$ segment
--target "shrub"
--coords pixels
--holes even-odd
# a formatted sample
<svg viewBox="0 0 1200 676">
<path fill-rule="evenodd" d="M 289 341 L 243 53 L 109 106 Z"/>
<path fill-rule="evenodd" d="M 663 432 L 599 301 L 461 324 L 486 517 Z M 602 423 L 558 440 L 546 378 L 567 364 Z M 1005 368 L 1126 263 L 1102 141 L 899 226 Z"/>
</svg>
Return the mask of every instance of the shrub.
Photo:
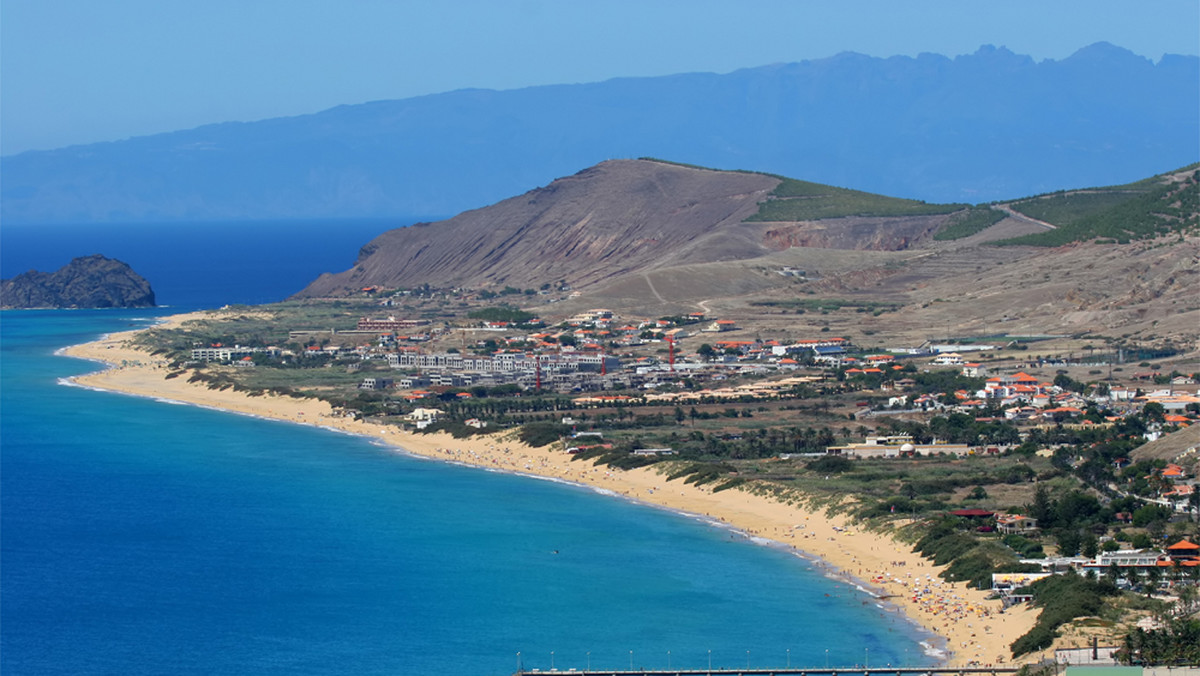
<svg viewBox="0 0 1200 676">
<path fill-rule="evenodd" d="M 840 473 L 852 471 L 854 468 L 854 462 L 846 457 L 835 455 L 826 455 L 814 461 L 807 463 L 806 468 L 815 472 L 828 473 Z"/>
<path fill-rule="evenodd" d="M 559 438 L 569 433 L 569 426 L 552 423 L 538 422 L 524 425 L 520 428 L 519 438 L 522 442 L 534 447 L 542 447 L 559 440 Z"/>
<path fill-rule="evenodd" d="M 1014 643 L 1012 648 L 1014 657 L 1048 647 L 1057 635 L 1060 626 L 1076 618 L 1100 614 L 1105 598 L 1119 594 L 1114 584 L 1105 580 L 1090 580 L 1073 573 L 1048 577 L 1034 582 L 1029 588 L 1035 605 L 1043 609 L 1034 627 Z"/>
</svg>

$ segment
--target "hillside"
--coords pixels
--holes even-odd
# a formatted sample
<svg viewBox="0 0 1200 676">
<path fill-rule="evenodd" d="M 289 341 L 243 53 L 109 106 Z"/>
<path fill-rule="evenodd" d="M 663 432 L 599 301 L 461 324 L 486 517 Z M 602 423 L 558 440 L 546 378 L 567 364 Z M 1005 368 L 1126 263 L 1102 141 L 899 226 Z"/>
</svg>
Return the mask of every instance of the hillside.
<svg viewBox="0 0 1200 676">
<path fill-rule="evenodd" d="M 1200 450 L 1200 425 L 1192 425 L 1145 444 L 1133 451 L 1132 456 L 1135 461 L 1148 460 L 1163 460 L 1169 462 L 1177 462 L 1181 460 L 1189 460 L 1195 457 Z"/>
<path fill-rule="evenodd" d="M 1127 185 L 1061 192 L 1011 202 L 1008 207 L 1031 218 L 1054 225 L 1056 229 L 1015 239 L 1010 243 L 1052 246 L 1098 238 L 1126 242 L 1180 231 L 1197 231 L 1200 227 L 1200 167 L 1194 164 L 1179 170 Z"/>
<path fill-rule="evenodd" d="M 848 52 L 824 59 L 752 68 L 721 75 L 698 73 L 502 91 L 467 90 L 417 98 L 342 106 L 315 114 L 245 123 L 225 123 L 153 136 L 0 158 L 0 216 L 6 223 L 388 217 L 439 217 L 490 204 L 606 159 L 653 156 L 727 169 L 747 168 L 929 202 L 980 203 L 1075 187 L 1121 183 L 1197 160 L 1200 58 L 1168 55 L 1155 62 L 1102 42 L 1060 60 L 1039 61 L 988 45 L 969 55 L 874 58 Z"/>
<path fill-rule="evenodd" d="M 827 218 L 787 221 L 761 220 L 783 191 L 798 192 L 797 184 L 775 175 L 710 170 L 650 160 L 608 161 L 515 198 L 441 222 L 388 231 L 364 247 L 353 269 L 323 276 L 296 295 L 300 298 L 357 295 L 362 288 L 462 287 L 483 290 L 558 288 L 565 282 L 576 293 L 533 311 L 556 315 L 604 306 L 648 317 L 699 311 L 736 319 L 740 324 L 776 334 L 828 331 L 838 335 L 871 335 L 871 342 L 906 341 L 916 345 L 935 336 L 1093 334 L 1148 344 L 1169 344 L 1193 350 L 1200 335 L 1200 301 L 1196 300 L 1200 238 L 1193 232 L 1125 244 L 1079 243 L 1061 247 L 995 246 L 991 243 L 1046 230 L 1045 226 L 1004 214 L 972 235 L 939 242 L 936 235 L 987 209 L 955 205 L 925 205 L 810 183 L 802 191 L 817 203 Z M 822 298 L 840 310 L 803 311 Z M 880 211 L 907 215 L 862 215 Z"/>
<path fill-rule="evenodd" d="M 424 284 L 498 289 L 508 286 L 522 288 L 563 281 L 577 288 L 682 265 L 756 259 L 795 247 L 876 250 L 899 250 L 925 240 L 961 205 L 932 205 L 807 183 L 808 200 L 823 217 L 801 220 L 777 220 L 785 215 L 771 206 L 785 200 L 778 190 L 798 182 L 764 174 L 719 171 L 649 160 L 618 160 L 605 162 L 525 194 L 442 222 L 391 230 L 364 246 L 353 269 L 336 275 L 324 275 L 298 295 L 303 297 L 352 293 L 365 286 L 400 288 Z"/>
<path fill-rule="evenodd" d="M 385 232 L 364 247 L 354 268 L 338 275 L 325 275 L 302 292 L 302 296 L 341 294 L 369 285 L 393 288 L 419 285 L 489 287 L 524 287 L 565 280 L 576 286 L 664 265 L 670 260 L 706 262 L 734 257 L 743 258 L 762 255 L 766 249 L 738 225 L 752 214 L 780 180 L 760 174 L 711 171 L 649 161 L 608 161 L 520 196 L 434 224 L 425 224 Z M 720 234 L 718 246 L 705 246 L 710 237 Z"/>
</svg>

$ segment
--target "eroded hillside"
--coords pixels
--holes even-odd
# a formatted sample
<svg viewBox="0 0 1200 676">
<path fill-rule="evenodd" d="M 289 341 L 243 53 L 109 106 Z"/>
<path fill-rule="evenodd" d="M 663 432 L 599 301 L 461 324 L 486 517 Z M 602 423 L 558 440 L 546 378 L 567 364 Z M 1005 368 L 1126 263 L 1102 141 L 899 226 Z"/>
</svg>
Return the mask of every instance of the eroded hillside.
<svg viewBox="0 0 1200 676">
<path fill-rule="evenodd" d="M 1194 349 L 1200 339 L 1200 238 L 1190 230 L 1122 244 L 1102 239 L 1056 246 L 994 246 L 996 242 L 1046 231 L 1054 226 L 1013 212 L 970 236 L 939 242 L 934 236 L 968 212 L 966 205 L 928 205 L 752 173 L 715 171 L 648 160 L 606 162 L 527 194 L 438 223 L 388 231 L 364 247 L 354 269 L 315 280 L 299 297 L 344 296 L 370 286 L 394 289 L 428 285 L 498 291 L 506 287 L 534 289 L 564 283 L 576 290 L 572 298 L 534 309 L 552 316 L 601 305 L 649 316 L 700 310 L 735 318 L 744 326 L 796 332 L 829 331 L 877 336 L 876 341 L 921 341 L 940 335 L 991 335 L 1090 334 Z M 846 313 L 803 313 L 804 303 L 814 299 L 829 299 L 886 311 Z M 791 214 L 808 220 L 778 220 Z"/>
</svg>

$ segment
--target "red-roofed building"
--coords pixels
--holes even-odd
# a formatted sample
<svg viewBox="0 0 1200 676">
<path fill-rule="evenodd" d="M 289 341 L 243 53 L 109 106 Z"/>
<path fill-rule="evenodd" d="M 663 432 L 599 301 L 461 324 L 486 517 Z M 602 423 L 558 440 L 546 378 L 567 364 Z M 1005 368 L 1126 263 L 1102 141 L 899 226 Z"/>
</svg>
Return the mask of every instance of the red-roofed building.
<svg viewBox="0 0 1200 676">
<path fill-rule="evenodd" d="M 1200 560 L 1200 546 L 1185 539 L 1178 542 L 1166 548 L 1166 551 L 1172 561 L 1193 561 Z"/>
<path fill-rule="evenodd" d="M 1181 466 L 1174 464 L 1169 464 L 1162 470 L 1161 475 L 1165 478 L 1174 479 L 1183 478 L 1187 475 L 1185 471 Z"/>
<path fill-rule="evenodd" d="M 1019 401 L 1041 405 L 1049 402 L 1050 395 L 1056 388 L 1050 383 L 1039 383 L 1037 379 L 1024 373 L 988 378 L 985 384 L 985 394 L 988 399 L 1000 399 L 1006 403 L 1015 403 Z"/>
<path fill-rule="evenodd" d="M 753 341 L 737 341 L 728 340 L 724 341 L 716 341 L 714 347 L 725 350 L 735 350 L 743 353 L 747 352 L 757 344 Z"/>
</svg>

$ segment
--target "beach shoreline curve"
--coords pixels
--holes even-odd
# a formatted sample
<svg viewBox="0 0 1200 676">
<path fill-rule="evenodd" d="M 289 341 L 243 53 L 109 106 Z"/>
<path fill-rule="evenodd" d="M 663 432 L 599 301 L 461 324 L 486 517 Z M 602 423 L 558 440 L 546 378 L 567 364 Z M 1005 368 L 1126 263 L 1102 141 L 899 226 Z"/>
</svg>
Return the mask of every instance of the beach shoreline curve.
<svg viewBox="0 0 1200 676">
<path fill-rule="evenodd" d="M 911 551 L 911 547 L 884 534 L 866 531 L 844 517 L 784 503 L 762 495 L 735 489 L 714 492 L 710 487 L 669 480 L 652 467 L 624 470 L 576 462 L 567 452 L 528 446 L 503 433 L 457 439 L 445 433 L 417 434 L 335 413 L 328 402 L 271 395 L 252 396 L 230 390 L 214 390 L 182 378 L 167 379 L 167 362 L 131 341 L 136 334 L 154 327 L 175 326 L 208 314 L 202 311 L 163 317 L 161 324 L 105 335 L 90 342 L 63 348 L 55 353 L 105 365 L 103 369 L 65 379 L 72 385 L 317 427 L 371 439 L 410 456 L 565 482 L 690 516 L 739 533 L 759 544 L 778 547 L 807 560 L 827 576 L 855 586 L 862 593 L 937 638 L 920 642 L 926 654 L 950 666 L 986 665 L 1005 666 L 1035 661 L 1042 655 L 1034 654 L 1012 661 L 1009 645 L 1033 626 L 1038 612 L 1025 606 L 1002 610 L 999 600 L 989 600 L 987 592 L 939 579 L 940 569 Z"/>
</svg>

